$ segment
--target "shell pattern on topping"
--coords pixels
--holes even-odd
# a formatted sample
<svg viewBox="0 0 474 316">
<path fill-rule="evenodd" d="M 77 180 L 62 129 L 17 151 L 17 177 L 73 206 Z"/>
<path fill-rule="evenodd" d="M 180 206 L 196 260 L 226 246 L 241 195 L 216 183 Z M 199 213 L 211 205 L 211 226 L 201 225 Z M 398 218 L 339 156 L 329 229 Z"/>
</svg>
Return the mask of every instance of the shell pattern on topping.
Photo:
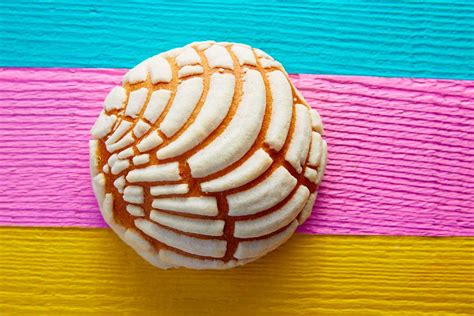
<svg viewBox="0 0 474 316">
<path fill-rule="evenodd" d="M 327 144 L 322 137 L 323 129 L 320 115 L 308 105 L 290 81 L 282 65 L 265 52 L 242 44 L 208 41 L 194 43 L 152 57 L 140 63 L 125 75 L 121 86 L 113 88 L 104 101 L 104 107 L 91 131 L 90 152 L 90 164 L 93 188 L 105 221 L 123 241 L 154 266 L 161 268 L 184 267 L 196 269 L 227 269 L 253 261 L 273 250 L 286 241 L 311 213 L 324 172 L 327 158 Z"/>
</svg>

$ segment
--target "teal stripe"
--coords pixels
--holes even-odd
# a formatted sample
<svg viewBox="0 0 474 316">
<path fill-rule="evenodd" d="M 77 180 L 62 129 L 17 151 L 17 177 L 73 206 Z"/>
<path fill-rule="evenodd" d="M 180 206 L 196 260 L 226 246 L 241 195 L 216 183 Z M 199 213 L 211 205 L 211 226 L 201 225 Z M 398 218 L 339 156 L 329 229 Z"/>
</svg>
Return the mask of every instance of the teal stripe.
<svg viewBox="0 0 474 316">
<path fill-rule="evenodd" d="M 192 41 L 209 39 L 242 42 L 261 48 L 280 60 L 290 73 L 311 73 L 470 79 L 474 79 L 474 3 L 455 0 L 445 1 L 400 2 L 376 1 L 365 2 L 351 1 L 294 2 L 274 1 L 227 1 L 211 2 L 163 1 L 159 3 L 152 1 L 103 2 L 95 0 L 73 1 L 60 0 L 52 2 L 24 1 L 3 1 L 0 5 L 0 66 L 45 67 L 102 67 L 115 68 L 130 67 L 148 56 Z"/>
</svg>

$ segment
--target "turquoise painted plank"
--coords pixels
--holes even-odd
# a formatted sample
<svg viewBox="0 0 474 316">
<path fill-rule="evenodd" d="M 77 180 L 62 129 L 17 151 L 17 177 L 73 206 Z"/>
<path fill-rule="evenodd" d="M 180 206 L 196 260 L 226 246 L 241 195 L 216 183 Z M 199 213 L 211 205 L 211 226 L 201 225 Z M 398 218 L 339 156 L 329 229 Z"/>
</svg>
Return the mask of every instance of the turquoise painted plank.
<svg viewBox="0 0 474 316">
<path fill-rule="evenodd" d="M 41 67 L 107 67 L 116 68 L 131 67 L 148 56 L 192 41 L 209 39 L 242 42 L 264 49 L 282 62 L 290 73 L 310 73 L 474 79 L 474 2 L 453 0 L 447 1 L 398 2 L 376 1 L 365 2 L 353 1 L 305 1 L 287 2 L 271 0 L 261 1 L 212 1 L 198 2 L 176 1 L 129 1 L 125 2 L 84 0 L 80 1 L 59 0 L 55 1 L 3 1 L 0 5 L 0 66 Z"/>
</svg>

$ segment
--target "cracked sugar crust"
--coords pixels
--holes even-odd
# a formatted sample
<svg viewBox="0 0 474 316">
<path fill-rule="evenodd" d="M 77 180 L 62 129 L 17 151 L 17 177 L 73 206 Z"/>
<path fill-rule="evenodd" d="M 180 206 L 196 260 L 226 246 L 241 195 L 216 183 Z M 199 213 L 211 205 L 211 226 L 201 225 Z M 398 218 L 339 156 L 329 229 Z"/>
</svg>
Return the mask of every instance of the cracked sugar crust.
<svg viewBox="0 0 474 316">
<path fill-rule="evenodd" d="M 242 44 L 208 41 L 194 43 L 159 54 L 140 63 L 125 75 L 121 86 L 113 88 L 104 100 L 104 107 L 91 131 L 90 152 L 90 164 L 93 188 L 105 221 L 123 241 L 154 266 L 161 268 L 184 267 L 196 269 L 227 269 L 254 261 L 284 243 L 305 220 L 310 216 L 325 169 L 327 157 L 327 145 L 322 137 L 323 129 L 320 114 L 309 106 L 290 81 L 282 65 L 265 52 Z"/>
</svg>

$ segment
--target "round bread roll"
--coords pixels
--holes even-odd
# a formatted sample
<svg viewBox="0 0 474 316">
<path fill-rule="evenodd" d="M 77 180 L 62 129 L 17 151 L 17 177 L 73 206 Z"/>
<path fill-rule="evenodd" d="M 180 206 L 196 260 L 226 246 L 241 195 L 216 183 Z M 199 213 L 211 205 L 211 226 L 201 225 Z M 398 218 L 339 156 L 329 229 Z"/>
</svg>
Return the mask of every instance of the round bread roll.
<svg viewBox="0 0 474 316">
<path fill-rule="evenodd" d="M 183 267 L 198 269 L 227 269 L 256 260 L 285 242 L 306 219 L 310 215 L 326 165 L 327 147 L 322 137 L 323 128 L 319 114 L 308 105 L 292 84 L 282 65 L 264 52 L 242 44 L 209 42 L 194 43 L 156 55 L 140 63 L 125 75 L 121 86 L 114 87 L 104 100 L 104 107 L 91 131 L 90 160 L 93 188 L 105 221 L 119 237 L 146 260 L 160 268 Z"/>
</svg>

